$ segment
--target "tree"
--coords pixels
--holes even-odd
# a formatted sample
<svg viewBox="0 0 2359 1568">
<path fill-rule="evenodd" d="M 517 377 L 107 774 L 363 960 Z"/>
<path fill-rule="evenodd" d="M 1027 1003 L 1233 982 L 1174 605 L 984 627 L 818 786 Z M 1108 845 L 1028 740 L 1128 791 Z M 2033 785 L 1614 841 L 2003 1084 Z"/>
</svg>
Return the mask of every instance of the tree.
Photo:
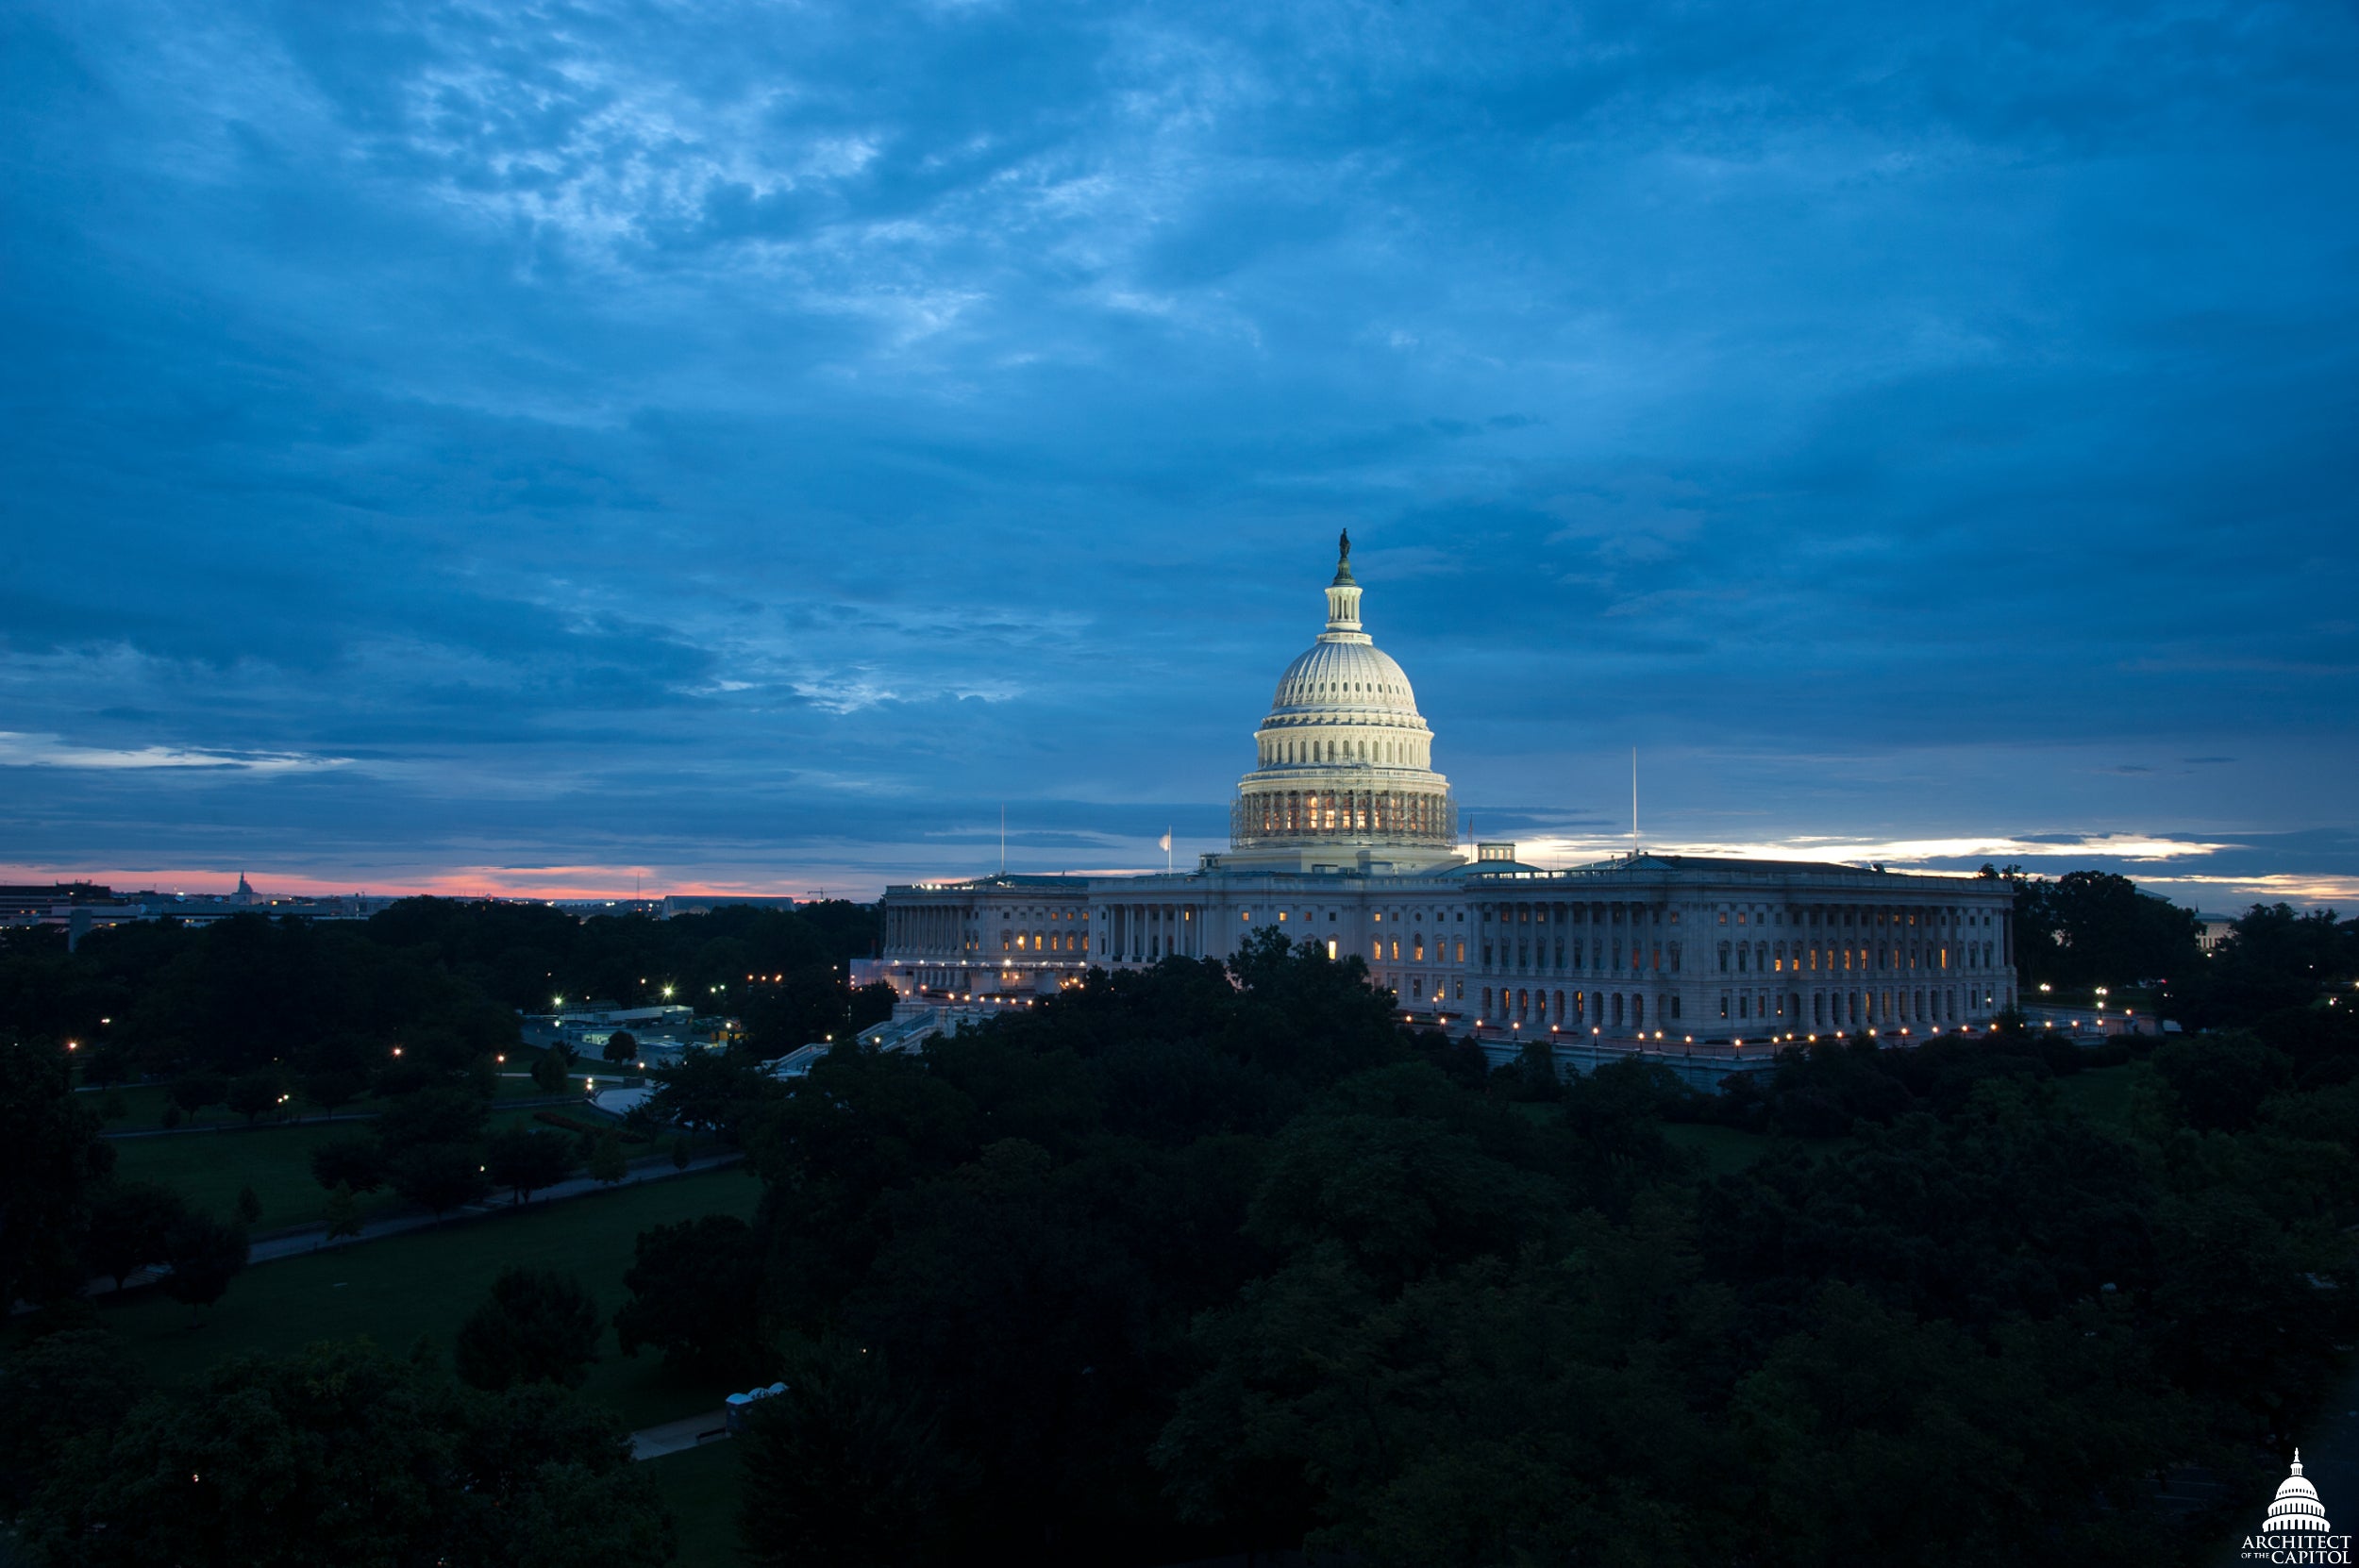
<svg viewBox="0 0 2359 1568">
<path fill-rule="evenodd" d="M 805 1563 L 919 1563 L 934 1560 L 949 1544 L 950 1526 L 941 1505 L 962 1477 L 941 1443 L 938 1425 L 912 1394 L 895 1386 L 881 1357 L 832 1341 L 798 1358 L 789 1371 L 787 1392 L 756 1404 L 738 1441 L 745 1481 L 739 1533 L 745 1560 L 760 1568 L 789 1568 Z"/>
<path fill-rule="evenodd" d="M 644 1345 L 661 1351 L 666 1365 L 701 1378 L 735 1382 L 768 1376 L 777 1358 L 769 1343 L 771 1324 L 762 1305 L 762 1248 L 759 1235 L 742 1220 L 728 1215 L 710 1215 L 644 1230 L 636 1240 L 633 1263 L 623 1277 L 630 1296 L 613 1319 L 623 1353 L 635 1356 Z"/>
<path fill-rule="evenodd" d="M 403 1148 L 390 1157 L 386 1167 L 388 1182 L 404 1199 L 431 1212 L 438 1219 L 450 1210 L 475 1201 L 483 1195 L 488 1187 L 479 1153 L 472 1144 L 421 1143 Z"/>
<path fill-rule="evenodd" d="M 785 1098 L 785 1086 L 745 1057 L 728 1051 L 691 1050 L 678 1065 L 655 1070 L 658 1090 L 645 1106 L 651 1117 L 692 1128 L 711 1130 L 733 1142 L 745 1120 Z"/>
<path fill-rule="evenodd" d="M 495 1186 L 508 1188 L 516 1202 L 527 1202 L 534 1191 L 553 1186 L 564 1180 L 577 1163 L 577 1140 L 555 1130 L 507 1127 L 494 1134 L 487 1143 L 485 1163 L 488 1176 Z"/>
<path fill-rule="evenodd" d="M 218 1074 L 195 1073 L 179 1078 L 169 1087 L 168 1095 L 170 1102 L 192 1118 L 207 1106 L 223 1103 L 228 1092 L 227 1080 Z"/>
<path fill-rule="evenodd" d="M 326 1208 L 327 1238 L 331 1241 L 360 1234 L 362 1226 L 358 1205 L 353 1190 L 349 1185 L 340 1182 L 329 1193 Z"/>
<path fill-rule="evenodd" d="M 94 1328 L 72 1328 L 42 1335 L 18 1346 L 0 1364 L 0 1513 L 12 1514 L 31 1496 L 37 1478 L 54 1464 L 59 1452 L 72 1439 L 113 1426 L 142 1393 L 142 1380 L 116 1334 Z"/>
<path fill-rule="evenodd" d="M 579 1387 L 595 1359 L 604 1324 L 594 1298 L 573 1276 L 547 1270 L 512 1266 L 495 1279 L 489 1297 L 462 1324 L 456 1341 L 454 1366 L 460 1378 L 473 1386 L 494 1392 L 522 1383 L 549 1382 L 569 1388 Z"/>
<path fill-rule="evenodd" d="M 692 1161 L 692 1148 L 690 1139 L 685 1135 L 678 1135 L 671 1142 L 671 1159 L 676 1170 L 685 1171 Z"/>
<path fill-rule="evenodd" d="M 369 1075 L 356 1067 L 329 1066 L 315 1069 L 305 1074 L 299 1081 L 304 1098 L 325 1111 L 330 1112 L 358 1098 L 367 1090 Z"/>
<path fill-rule="evenodd" d="M 1562 1097 L 1564 1086 L 1556 1065 L 1552 1043 L 1548 1039 L 1535 1037 L 1525 1042 L 1514 1063 L 1498 1075 L 1497 1086 L 1514 1099 L 1536 1102 L 1553 1101 Z"/>
<path fill-rule="evenodd" d="M 2286 1057 L 2246 1031 L 2184 1036 L 2167 1041 L 2152 1054 L 2151 1066 L 2168 1087 L 2172 1101 L 2184 1124 L 2200 1131 L 2240 1131 L 2251 1126 L 2266 1100 L 2293 1086 L 2292 1064 Z"/>
<path fill-rule="evenodd" d="M 480 1139 L 488 1109 L 481 1096 L 453 1087 L 431 1087 L 400 1096 L 389 1105 L 376 1123 L 377 1138 L 389 1154 L 418 1144 L 472 1144 Z"/>
<path fill-rule="evenodd" d="M 530 1069 L 530 1076 L 535 1085 L 547 1094 L 555 1094 L 562 1092 L 567 1076 L 567 1064 L 563 1057 L 555 1049 L 543 1052 L 535 1060 Z"/>
<path fill-rule="evenodd" d="M 0 1301 L 47 1301 L 77 1293 L 88 1280 L 78 1259 L 92 1199 L 114 1163 L 114 1150 L 101 1137 L 99 1124 L 73 1092 L 67 1054 L 53 1043 L 0 1043 L 0 1147 L 8 1151 L 9 1175 L 0 1182 Z"/>
<path fill-rule="evenodd" d="M 468 1394 L 469 1415 L 459 1437 L 458 1459 L 472 1493 L 492 1505 L 477 1515 L 480 1545 L 463 1560 L 527 1568 L 577 1568 L 584 1563 L 619 1563 L 630 1568 L 672 1561 L 675 1550 L 672 1528 L 642 1469 L 631 1464 L 631 1445 L 613 1414 L 549 1382 L 515 1385 L 497 1394 Z"/>
<path fill-rule="evenodd" d="M 2016 947 L 2027 990 L 2046 981 L 2061 987 L 2124 986 L 2184 976 L 2201 962 L 2197 916 L 2163 899 L 2140 892 L 2131 879 L 2112 873 L 2076 870 L 2054 880 L 2018 881 Z"/>
<path fill-rule="evenodd" d="M 262 1208 L 260 1200 L 250 1184 L 241 1188 L 235 1202 L 235 1211 L 238 1222 L 242 1225 L 250 1226 L 261 1217 Z"/>
<path fill-rule="evenodd" d="M 353 1137 L 334 1140 L 320 1144 L 311 1153 L 310 1167 L 316 1180 L 326 1189 L 343 1186 L 359 1194 L 374 1191 L 385 1183 L 386 1160 L 383 1149 L 373 1137 Z"/>
<path fill-rule="evenodd" d="M 211 1305 L 225 1293 L 231 1279 L 246 1266 L 249 1243 L 243 1226 L 225 1225 L 199 1211 L 191 1211 L 176 1224 L 167 1237 L 164 1260 L 171 1272 L 161 1283 L 167 1295 L 199 1309 Z"/>
<path fill-rule="evenodd" d="M 2200 985 L 2202 1022 L 2247 1025 L 2272 1011 L 2309 1006 L 2327 986 L 2352 998 L 2340 1006 L 2359 1005 L 2359 994 L 2349 983 L 2359 972 L 2359 920 L 2338 920 L 2331 909 L 2299 912 L 2284 903 L 2254 906 L 2236 921 L 2229 938 L 2210 958 Z"/>
<path fill-rule="evenodd" d="M 116 1182 L 99 1191 L 92 1204 L 85 1258 L 88 1268 L 113 1280 L 119 1292 L 132 1273 L 166 1259 L 168 1238 L 189 1211 L 178 1193 L 151 1181 Z"/>
<path fill-rule="evenodd" d="M 249 1127 L 263 1114 L 275 1109 L 284 1095 L 281 1080 L 276 1073 L 258 1072 L 241 1076 L 229 1081 L 225 1093 L 225 1103 L 231 1111 L 244 1116 Z"/>
<path fill-rule="evenodd" d="M 602 1184 L 611 1186 L 626 1179 L 628 1172 L 627 1161 L 619 1136 L 611 1131 L 598 1134 L 591 1138 L 587 1163 L 589 1176 Z"/>
<path fill-rule="evenodd" d="M 109 1429 L 67 1448 L 21 1524 L 29 1544 L 58 1568 L 142 1568 L 151 1563 L 239 1564 L 243 1568 L 310 1568 L 316 1564 L 499 1563 L 542 1568 L 594 1560 L 607 1568 L 661 1568 L 675 1556 L 670 1528 L 613 1418 L 547 1386 L 489 1396 L 457 1385 L 428 1365 L 387 1355 L 363 1343 L 317 1343 L 285 1358 L 239 1357 L 149 1395 Z"/>
<path fill-rule="evenodd" d="M 605 1060 L 617 1065 L 630 1062 L 635 1059 L 639 1043 L 629 1031 L 618 1029 L 610 1036 L 602 1053 Z"/>
</svg>

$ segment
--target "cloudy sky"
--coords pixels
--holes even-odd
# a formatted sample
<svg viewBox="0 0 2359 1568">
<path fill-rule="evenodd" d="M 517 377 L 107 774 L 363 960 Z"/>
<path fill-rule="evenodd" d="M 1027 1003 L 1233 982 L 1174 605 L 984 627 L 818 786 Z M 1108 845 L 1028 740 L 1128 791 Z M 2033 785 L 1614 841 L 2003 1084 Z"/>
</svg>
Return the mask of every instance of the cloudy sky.
<svg viewBox="0 0 2359 1568">
<path fill-rule="evenodd" d="M 1337 528 L 1350 526 L 1371 630 L 1406 665 L 1473 828 L 1559 864 L 1626 844 L 1633 746 L 1646 842 L 1956 865 L 2112 866 L 2205 909 L 2268 897 L 2359 899 L 2359 22 L 2347 5 L 1368 5 L 172 4 L 24 0 L 0 18 L 0 875 L 209 889 L 245 870 L 264 888 L 849 891 L 999 862 L 1028 869 L 1141 867 L 1215 846 L 1278 672 L 1317 631 Z"/>
</svg>

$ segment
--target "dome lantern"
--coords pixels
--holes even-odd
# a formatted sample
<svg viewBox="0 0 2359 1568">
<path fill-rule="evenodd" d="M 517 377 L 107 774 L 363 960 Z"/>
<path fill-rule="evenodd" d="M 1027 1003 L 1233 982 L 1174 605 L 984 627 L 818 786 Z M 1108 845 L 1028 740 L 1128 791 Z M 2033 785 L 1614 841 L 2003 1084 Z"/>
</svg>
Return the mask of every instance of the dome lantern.
<svg viewBox="0 0 2359 1568">
<path fill-rule="evenodd" d="M 1354 580 L 1349 564 L 1350 542 L 1347 529 L 1340 535 L 1337 572 L 1325 592 L 1329 609 L 1327 631 L 1331 634 L 1347 634 L 1365 642 L 1370 641 L 1363 631 L 1359 611 L 1361 590 Z"/>
</svg>

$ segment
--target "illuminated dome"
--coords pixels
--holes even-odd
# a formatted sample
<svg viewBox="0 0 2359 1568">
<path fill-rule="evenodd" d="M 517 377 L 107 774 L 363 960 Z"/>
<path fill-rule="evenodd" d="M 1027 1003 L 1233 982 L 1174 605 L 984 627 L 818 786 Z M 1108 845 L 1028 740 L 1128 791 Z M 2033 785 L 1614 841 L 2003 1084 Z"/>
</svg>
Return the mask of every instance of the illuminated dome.
<svg viewBox="0 0 2359 1568">
<path fill-rule="evenodd" d="M 2263 1525 L 2263 1534 L 2295 1531 L 2326 1532 L 2331 1528 L 2314 1487 L 2303 1476 L 2297 1448 L 2289 1476 L 2280 1486 Z"/>
<path fill-rule="evenodd" d="M 1447 779 L 1430 770 L 1431 732 L 1418 712 L 1412 685 L 1397 661 L 1377 648 L 1360 622 L 1361 589 L 1352 577 L 1347 533 L 1341 539 L 1338 570 L 1326 591 L 1327 628 L 1280 676 L 1270 712 L 1256 733 L 1258 768 L 1241 781 L 1232 818 L 1232 851 L 1338 850 L 1329 863 L 1419 863 L 1453 859 L 1457 823 Z"/>
</svg>

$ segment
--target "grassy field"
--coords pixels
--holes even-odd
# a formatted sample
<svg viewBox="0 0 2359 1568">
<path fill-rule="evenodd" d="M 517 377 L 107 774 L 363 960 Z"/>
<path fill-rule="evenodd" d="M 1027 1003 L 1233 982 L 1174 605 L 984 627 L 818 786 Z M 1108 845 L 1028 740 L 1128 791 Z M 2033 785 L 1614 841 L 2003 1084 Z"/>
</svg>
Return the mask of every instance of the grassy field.
<svg viewBox="0 0 2359 1568">
<path fill-rule="evenodd" d="M 105 1119 L 104 1125 L 109 1131 L 142 1130 L 162 1127 L 168 1089 L 163 1083 L 121 1087 L 110 1093 L 120 1101 L 125 1114 Z M 546 1097 L 546 1093 L 519 1067 L 537 1059 L 539 1053 L 527 1049 L 510 1052 L 494 1091 L 494 1102 Z M 209 1106 L 181 1125 L 199 1127 L 245 1126 L 243 1117 L 217 1105 Z M 372 1114 L 382 1109 L 383 1101 L 363 1098 L 336 1108 L 338 1114 Z M 83 1102 L 95 1112 L 109 1098 L 109 1091 L 86 1088 Z M 291 1104 L 298 1114 L 319 1114 L 319 1109 L 298 1099 Z M 581 1081 L 577 1077 L 567 1079 L 566 1092 L 579 1093 Z"/>
<path fill-rule="evenodd" d="M 367 1336 L 382 1347 L 403 1352 L 423 1334 L 447 1358 L 460 1322 L 485 1297 L 498 1272 L 514 1262 L 560 1269 L 577 1276 L 610 1315 L 626 1298 L 621 1282 L 641 1229 L 714 1212 L 751 1217 L 759 1186 L 738 1170 L 722 1170 L 565 1200 L 528 1212 L 460 1224 L 261 1265 L 240 1276 L 200 1324 L 189 1309 L 150 1291 L 118 1303 L 100 1298 L 103 1315 L 159 1379 L 176 1379 L 230 1354 L 282 1352 L 310 1341 Z M 667 1376 L 653 1354 L 619 1358 L 611 1327 L 585 1391 L 639 1427 L 716 1408 L 728 1390 L 685 1384 Z"/>
<path fill-rule="evenodd" d="M 646 1461 L 642 1468 L 672 1513 L 679 1535 L 678 1568 L 734 1568 L 740 1561 L 736 1524 L 742 1491 L 742 1474 L 734 1443 L 715 1442 L 694 1449 Z"/>
<path fill-rule="evenodd" d="M 1676 1148 L 1702 1155 L 1710 1176 L 1730 1175 L 1751 1164 L 1772 1144 L 1768 1136 L 1734 1128 L 1702 1124 L 1661 1124 L 1661 1128 L 1666 1140 Z"/>
<path fill-rule="evenodd" d="M 324 1143 L 366 1132 L 366 1124 L 345 1123 L 112 1140 L 118 1178 L 156 1181 L 176 1190 L 192 1205 L 226 1221 L 232 1215 L 236 1195 L 243 1187 L 251 1186 L 263 1208 L 255 1229 L 268 1231 L 319 1220 L 325 1215 L 327 1193 L 314 1180 L 310 1166 L 311 1152 Z M 363 1217 L 385 1206 L 398 1206 L 398 1199 L 383 1190 L 360 1199 Z"/>
<path fill-rule="evenodd" d="M 312 1177 L 310 1163 L 312 1151 L 326 1142 L 366 1134 L 366 1123 L 329 1123 L 112 1140 L 120 1178 L 154 1180 L 176 1189 L 196 1206 L 226 1220 L 241 1188 L 251 1185 L 263 1207 L 257 1230 L 273 1230 L 324 1219 L 327 1195 Z M 494 1109 L 485 1125 L 493 1131 L 507 1126 L 537 1126 L 531 1109 Z M 362 1217 L 400 1203 L 386 1190 L 360 1197 Z M 634 1156 L 664 1151 L 668 1142 L 628 1145 Z M 578 1112 L 583 1121 L 600 1120 L 594 1112 Z"/>
<path fill-rule="evenodd" d="M 2135 1090 L 2148 1070 L 2143 1063 L 2133 1062 L 2122 1065 L 2083 1071 L 2057 1080 L 2061 1098 L 2094 1121 L 2118 1128 L 2127 1128 Z"/>
</svg>

